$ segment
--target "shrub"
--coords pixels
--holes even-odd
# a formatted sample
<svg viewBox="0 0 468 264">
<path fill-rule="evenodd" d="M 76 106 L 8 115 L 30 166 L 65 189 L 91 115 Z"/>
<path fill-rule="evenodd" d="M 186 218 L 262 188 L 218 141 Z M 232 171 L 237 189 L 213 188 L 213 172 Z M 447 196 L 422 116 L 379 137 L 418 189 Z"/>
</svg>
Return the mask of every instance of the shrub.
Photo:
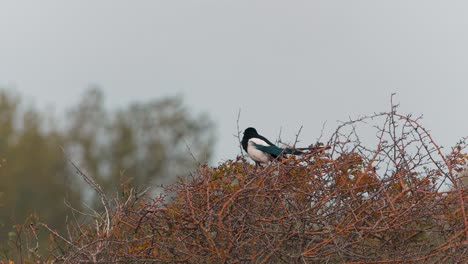
<svg viewBox="0 0 468 264">
<path fill-rule="evenodd" d="M 467 261 L 468 247 L 467 188 L 460 179 L 468 156 L 465 151 L 467 143 L 460 141 L 446 156 L 425 128 L 419 124 L 419 120 L 399 114 L 393 109 L 388 113 L 381 113 L 344 123 L 334 133 L 328 143 L 330 149 L 323 148 L 299 157 L 288 157 L 263 167 L 250 165 L 243 157 L 227 161 L 216 167 L 202 166 L 188 178 L 180 180 L 156 197 L 130 189 L 123 189 L 123 197 L 110 201 L 102 195 L 105 211 L 90 217 L 92 222 L 70 224 L 68 234 L 60 234 L 37 222 L 36 227 L 51 233 L 50 256 L 34 258 L 67 262 L 100 262 L 233 263 L 420 263 L 459 263 Z M 376 129 L 377 139 L 374 147 L 365 146 L 358 137 L 357 128 L 368 124 Z M 30 231 L 20 235 L 35 238 Z"/>
</svg>

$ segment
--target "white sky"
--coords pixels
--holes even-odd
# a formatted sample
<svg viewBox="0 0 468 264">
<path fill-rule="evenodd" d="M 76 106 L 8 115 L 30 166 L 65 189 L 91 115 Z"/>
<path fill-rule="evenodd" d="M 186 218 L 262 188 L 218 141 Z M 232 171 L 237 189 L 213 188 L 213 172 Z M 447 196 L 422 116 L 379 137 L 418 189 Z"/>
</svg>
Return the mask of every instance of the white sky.
<svg viewBox="0 0 468 264">
<path fill-rule="evenodd" d="M 330 131 L 337 126 L 336 120 L 346 120 L 349 116 L 389 110 L 390 93 L 396 92 L 401 112 L 425 115 L 424 124 L 440 144 L 449 146 L 468 133 L 467 111 L 468 83 L 468 1 L 401 0 L 381 1 L 370 0 L 264 1 L 204 1 L 146 1 L 94 0 L 66 1 L 6 0 L 0 2 L 0 86 L 14 88 L 39 106 L 55 105 L 58 112 L 75 103 L 88 85 L 97 84 L 105 90 L 107 103 L 111 107 L 121 106 L 129 102 L 181 93 L 192 110 L 209 112 L 217 123 L 218 141 L 214 163 L 234 157 L 240 152 L 234 136 L 238 109 L 242 109 L 240 124 L 242 129 L 253 125 L 262 134 L 274 140 L 281 127 L 283 140 L 292 141 L 299 127 L 303 125 L 301 140 L 306 145 L 315 141 L 325 120 Z"/>
</svg>

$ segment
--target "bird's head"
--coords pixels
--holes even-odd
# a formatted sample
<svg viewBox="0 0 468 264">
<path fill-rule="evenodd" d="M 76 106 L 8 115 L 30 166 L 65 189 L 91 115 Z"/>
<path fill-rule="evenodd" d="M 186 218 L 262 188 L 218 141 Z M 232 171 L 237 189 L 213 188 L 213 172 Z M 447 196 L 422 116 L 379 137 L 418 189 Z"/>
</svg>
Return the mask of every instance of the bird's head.
<svg viewBox="0 0 468 264">
<path fill-rule="evenodd" d="M 245 128 L 244 135 L 245 136 L 249 137 L 258 135 L 258 134 L 255 128 L 251 127 L 250 127 L 246 129 Z"/>
</svg>

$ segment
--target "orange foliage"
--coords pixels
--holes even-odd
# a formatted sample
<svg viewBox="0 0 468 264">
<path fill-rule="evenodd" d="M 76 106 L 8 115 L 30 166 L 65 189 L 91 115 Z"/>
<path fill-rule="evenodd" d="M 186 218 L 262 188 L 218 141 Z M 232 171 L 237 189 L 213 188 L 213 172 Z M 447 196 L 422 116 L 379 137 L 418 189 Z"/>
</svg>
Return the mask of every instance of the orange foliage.
<svg viewBox="0 0 468 264">
<path fill-rule="evenodd" d="M 393 112 L 377 114 L 367 119 L 383 118 L 382 126 L 377 126 L 378 142 L 375 148 L 364 147 L 356 137 L 354 128 L 351 133 L 342 132 L 347 126 L 359 124 L 363 119 L 345 124 L 337 129 L 329 142 L 330 150 L 311 153 L 297 158 L 291 157 L 264 167 L 252 166 L 241 157 L 223 163 L 216 167 L 201 166 L 192 176 L 166 188 L 164 193 L 157 197 L 134 195 L 115 200 L 109 215 L 111 225 L 106 228 L 105 213 L 90 225 L 71 225 L 70 235 L 64 236 L 54 233 L 56 243 L 50 259 L 74 263 L 79 261 L 102 262 L 127 262 L 136 261 L 177 263 L 357 263 L 462 263 L 468 261 L 468 220 L 466 214 L 468 189 L 457 182 L 456 176 L 462 169 L 468 157 L 465 151 L 466 144 L 462 141 L 445 157 L 425 129 L 417 121 Z M 397 127 L 401 134 L 396 134 Z"/>
</svg>

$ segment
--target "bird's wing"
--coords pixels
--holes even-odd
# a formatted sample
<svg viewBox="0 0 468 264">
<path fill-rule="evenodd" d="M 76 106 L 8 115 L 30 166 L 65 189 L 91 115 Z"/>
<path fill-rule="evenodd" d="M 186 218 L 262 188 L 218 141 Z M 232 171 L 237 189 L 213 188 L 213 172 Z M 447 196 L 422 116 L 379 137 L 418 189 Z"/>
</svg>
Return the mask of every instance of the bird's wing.
<svg viewBox="0 0 468 264">
<path fill-rule="evenodd" d="M 272 146 L 276 145 L 271 142 L 266 138 L 260 135 L 256 136 L 256 138 L 263 140 L 265 142 L 266 142 L 267 145 L 274 145 Z"/>
<path fill-rule="evenodd" d="M 279 156 L 280 156 L 283 151 L 283 149 L 276 146 L 272 144 L 267 140 L 266 140 L 263 138 L 259 138 L 255 137 L 257 138 L 252 138 L 248 141 L 251 141 L 257 149 L 266 153 L 270 155 L 275 158 Z"/>
<path fill-rule="evenodd" d="M 274 154 L 270 153 L 271 152 L 277 153 L 279 154 L 275 154 L 275 158 L 281 154 L 281 153 L 288 154 L 301 155 L 305 153 L 302 151 L 310 150 L 310 148 L 280 148 L 271 142 L 266 138 L 260 135 L 259 134 L 256 138 L 263 140 L 265 142 L 261 145 L 268 146 L 272 146 L 274 147 L 270 148 L 270 152 L 263 150 L 264 151 L 272 155 Z"/>
</svg>

